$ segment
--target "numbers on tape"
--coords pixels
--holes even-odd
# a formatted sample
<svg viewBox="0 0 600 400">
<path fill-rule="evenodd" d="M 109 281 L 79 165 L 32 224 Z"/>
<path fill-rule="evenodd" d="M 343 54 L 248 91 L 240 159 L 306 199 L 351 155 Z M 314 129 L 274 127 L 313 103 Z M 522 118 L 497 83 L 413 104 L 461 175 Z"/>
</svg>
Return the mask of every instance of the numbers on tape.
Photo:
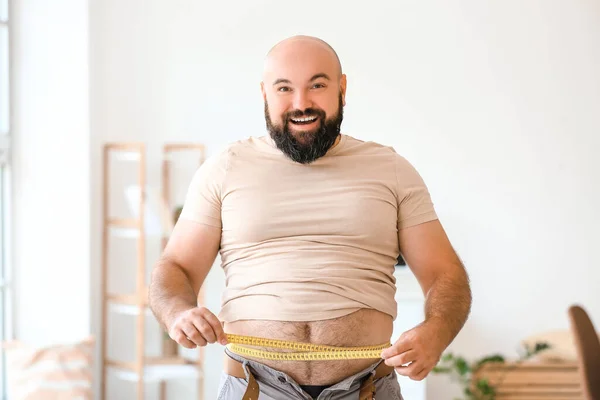
<svg viewBox="0 0 600 400">
<path fill-rule="evenodd" d="M 248 336 L 227 334 L 228 343 L 227 348 L 238 355 L 264 359 L 286 361 L 336 360 L 359 359 L 377 359 L 381 357 L 382 350 L 390 346 L 390 343 L 372 346 L 350 347 L 339 347 L 289 341 L 270 339 Z M 252 346 L 264 348 L 287 350 L 292 350 L 292 352 L 287 352 L 271 351 L 251 348 L 246 346 Z"/>
</svg>

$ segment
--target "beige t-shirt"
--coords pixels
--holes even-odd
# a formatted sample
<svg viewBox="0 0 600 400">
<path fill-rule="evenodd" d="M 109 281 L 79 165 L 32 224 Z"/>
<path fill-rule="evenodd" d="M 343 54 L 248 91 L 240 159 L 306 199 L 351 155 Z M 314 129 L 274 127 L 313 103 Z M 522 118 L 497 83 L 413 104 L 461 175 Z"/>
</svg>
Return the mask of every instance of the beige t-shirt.
<svg viewBox="0 0 600 400">
<path fill-rule="evenodd" d="M 363 308 L 377 309 L 396 318 L 394 266 L 399 255 L 398 230 L 437 218 L 427 187 L 415 169 L 391 148 L 372 142 L 365 142 L 343 134 L 338 144 L 323 157 L 308 165 L 293 162 L 277 149 L 269 136 L 254 137 L 233 143 L 223 151 L 209 158 L 198 170 L 192 180 L 180 218 L 222 229 L 220 256 L 226 279 L 219 318 L 224 322 L 252 319 L 288 321 L 309 321 L 336 318 Z"/>
</svg>

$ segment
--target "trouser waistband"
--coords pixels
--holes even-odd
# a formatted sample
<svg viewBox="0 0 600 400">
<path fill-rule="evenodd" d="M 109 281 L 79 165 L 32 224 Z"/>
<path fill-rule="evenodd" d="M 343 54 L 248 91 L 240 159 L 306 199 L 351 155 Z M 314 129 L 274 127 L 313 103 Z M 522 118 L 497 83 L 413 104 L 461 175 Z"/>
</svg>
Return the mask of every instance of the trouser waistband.
<svg viewBox="0 0 600 400">
<path fill-rule="evenodd" d="M 259 384 L 255 375 L 265 373 L 275 379 L 281 379 L 288 380 L 289 378 L 284 374 L 256 361 L 247 360 L 227 350 L 224 365 L 224 372 L 228 375 L 238 378 L 246 379 L 248 383 L 247 388 L 242 400 L 257 400 L 260 392 Z M 393 367 L 388 366 L 381 360 L 369 368 L 355 375 L 354 379 L 346 380 L 341 383 L 348 387 L 357 379 L 364 379 L 360 385 L 359 396 L 359 400 L 373 400 L 375 393 L 375 381 L 390 374 L 394 371 Z"/>
</svg>

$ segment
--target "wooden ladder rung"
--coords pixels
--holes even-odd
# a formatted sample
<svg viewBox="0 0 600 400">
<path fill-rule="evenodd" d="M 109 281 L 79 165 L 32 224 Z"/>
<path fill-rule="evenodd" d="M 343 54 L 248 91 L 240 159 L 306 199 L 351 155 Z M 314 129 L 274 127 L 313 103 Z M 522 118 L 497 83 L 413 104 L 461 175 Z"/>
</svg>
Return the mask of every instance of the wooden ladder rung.
<svg viewBox="0 0 600 400">
<path fill-rule="evenodd" d="M 133 142 L 128 142 L 130 143 L 124 142 L 126 143 L 106 143 L 104 146 L 106 150 L 115 151 L 139 151 L 139 152 L 143 151 L 145 147 L 145 143 Z"/>
<path fill-rule="evenodd" d="M 148 288 L 143 288 L 141 295 L 135 294 L 106 294 L 106 299 L 113 302 L 122 304 L 131 305 L 136 305 L 140 304 L 139 298 L 143 299 L 142 300 L 142 305 L 147 305 L 148 301 L 147 300 Z"/>
<path fill-rule="evenodd" d="M 127 362 L 112 360 L 106 359 L 105 362 L 106 366 L 118 368 L 127 370 L 132 371 L 136 371 L 136 364 L 131 362 Z"/>
<path fill-rule="evenodd" d="M 180 151 L 191 151 L 198 150 L 203 151 L 205 150 L 205 146 L 201 144 L 187 143 L 168 143 L 170 144 L 165 144 L 163 147 L 163 151 L 165 152 Z"/>
<path fill-rule="evenodd" d="M 130 228 L 135 229 L 139 228 L 141 224 L 139 219 L 129 218 L 111 218 L 104 222 L 109 226 L 111 227 L 126 228 Z"/>
<path fill-rule="evenodd" d="M 193 362 L 190 362 L 186 359 L 182 357 L 149 357 L 146 359 L 146 363 L 150 365 L 182 365 L 193 364 Z"/>
</svg>

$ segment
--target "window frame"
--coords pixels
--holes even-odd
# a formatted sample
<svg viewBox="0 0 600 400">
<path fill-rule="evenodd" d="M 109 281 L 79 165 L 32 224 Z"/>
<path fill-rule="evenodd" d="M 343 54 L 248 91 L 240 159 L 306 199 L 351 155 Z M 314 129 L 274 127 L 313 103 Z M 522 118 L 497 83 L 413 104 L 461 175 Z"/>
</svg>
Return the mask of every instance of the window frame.
<svg viewBox="0 0 600 400">
<path fill-rule="evenodd" d="M 0 73 L 7 75 L 0 76 L 0 94 L 2 103 L 7 102 L 5 106 L 6 114 L 0 116 L 7 119 L 0 124 L 0 264 L 0 294 L 1 298 L 0 323 L 0 342 L 14 339 L 13 318 L 13 304 L 14 298 L 12 277 L 11 246 L 11 218 L 12 214 L 11 203 L 12 192 L 11 177 L 11 160 L 12 112 L 13 72 L 12 45 L 13 41 L 11 25 L 11 16 L 12 8 L 11 0 L 0 0 L 0 29 L 5 30 L 7 37 L 7 42 L 0 43 L 0 54 L 6 55 L 6 60 L 0 60 L 4 64 L 0 69 Z M 0 398 L 7 399 L 7 369 L 5 352 L 1 349 L 0 383 Z M 6 43 L 7 49 L 2 48 Z M 1 129 L 6 125 L 6 130 Z M 7 12 L 3 15 L 5 8 Z"/>
</svg>

